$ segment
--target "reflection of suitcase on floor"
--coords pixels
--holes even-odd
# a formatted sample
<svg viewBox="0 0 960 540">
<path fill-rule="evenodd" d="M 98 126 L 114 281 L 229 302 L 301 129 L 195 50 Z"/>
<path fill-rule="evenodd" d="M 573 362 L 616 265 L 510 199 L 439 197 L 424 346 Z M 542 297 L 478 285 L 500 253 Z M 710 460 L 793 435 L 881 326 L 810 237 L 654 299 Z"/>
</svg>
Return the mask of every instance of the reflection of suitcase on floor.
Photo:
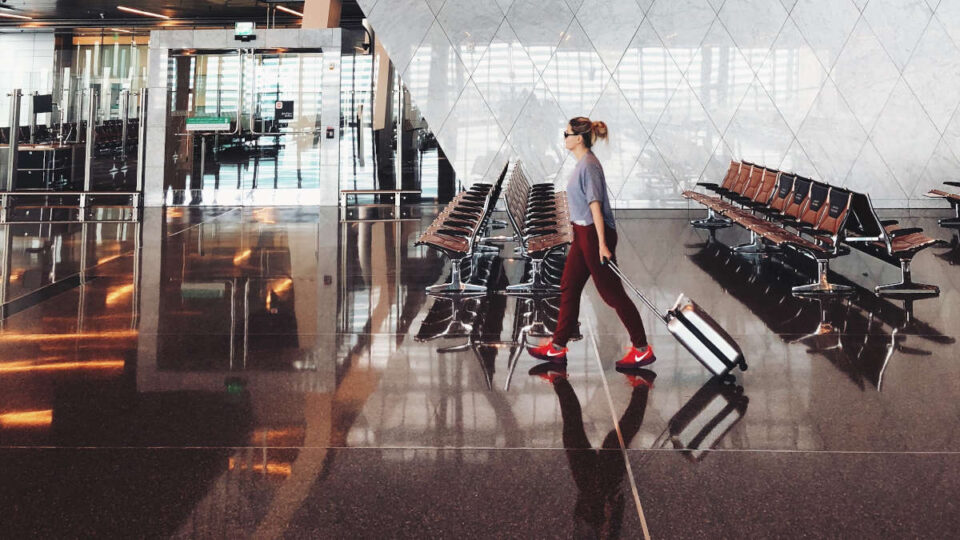
<svg viewBox="0 0 960 540">
<path fill-rule="evenodd" d="M 660 312 L 622 272 L 613 261 L 605 261 L 621 279 L 658 317 L 666 325 L 669 332 L 714 375 L 725 375 L 735 367 L 746 370 L 747 366 L 741 349 L 734 339 L 708 314 L 692 301 L 681 295 L 672 309 L 661 316 Z"/>
<path fill-rule="evenodd" d="M 720 377 L 715 377 L 706 384 L 669 420 L 667 430 L 660 438 L 658 447 L 665 446 L 667 437 L 675 449 L 683 451 L 684 455 L 692 461 L 701 461 L 709 451 L 717 446 L 722 439 L 741 418 L 745 414 L 749 400 L 743 393 L 742 387 L 723 383 Z"/>
</svg>

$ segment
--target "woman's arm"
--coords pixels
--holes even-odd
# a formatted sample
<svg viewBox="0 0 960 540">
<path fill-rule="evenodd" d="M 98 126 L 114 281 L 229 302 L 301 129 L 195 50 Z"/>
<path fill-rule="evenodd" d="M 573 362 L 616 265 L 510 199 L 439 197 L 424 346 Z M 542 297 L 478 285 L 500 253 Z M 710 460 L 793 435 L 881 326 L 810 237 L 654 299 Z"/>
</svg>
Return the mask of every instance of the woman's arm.
<svg viewBox="0 0 960 540">
<path fill-rule="evenodd" d="M 599 241 L 599 254 L 601 262 L 605 259 L 611 259 L 612 255 L 605 242 L 605 223 L 603 218 L 602 205 L 600 201 L 594 201 L 589 204 L 595 228 L 596 228 Z"/>
</svg>

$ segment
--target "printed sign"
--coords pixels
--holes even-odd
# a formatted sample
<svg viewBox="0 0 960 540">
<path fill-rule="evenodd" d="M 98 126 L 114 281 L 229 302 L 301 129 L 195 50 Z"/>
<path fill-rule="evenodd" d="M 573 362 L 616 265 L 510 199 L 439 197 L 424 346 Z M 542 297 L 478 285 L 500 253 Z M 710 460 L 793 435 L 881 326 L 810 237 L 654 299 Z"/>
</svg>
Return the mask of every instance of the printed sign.
<svg viewBox="0 0 960 540">
<path fill-rule="evenodd" d="M 275 102 L 275 120 L 294 120 L 294 101 L 289 100 Z"/>
<path fill-rule="evenodd" d="M 188 132 L 231 131 L 231 119 L 228 117 L 193 117 L 186 119 L 186 128 Z"/>
</svg>

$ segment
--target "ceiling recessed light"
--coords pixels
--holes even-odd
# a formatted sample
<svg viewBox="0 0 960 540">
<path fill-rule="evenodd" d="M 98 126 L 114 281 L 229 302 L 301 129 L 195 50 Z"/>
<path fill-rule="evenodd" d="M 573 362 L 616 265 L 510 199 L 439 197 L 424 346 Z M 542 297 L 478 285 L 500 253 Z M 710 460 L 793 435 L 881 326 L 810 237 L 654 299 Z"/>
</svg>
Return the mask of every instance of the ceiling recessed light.
<svg viewBox="0 0 960 540">
<path fill-rule="evenodd" d="M 166 20 L 170 20 L 170 17 L 165 15 L 160 14 L 142 10 L 131 8 L 124 6 L 118 6 L 117 8 L 118 10 L 133 14 L 145 16 L 158 18 Z"/>
<path fill-rule="evenodd" d="M 294 10 L 281 5 L 277 5 L 275 9 L 303 18 L 304 14 L 300 12 Z"/>
</svg>

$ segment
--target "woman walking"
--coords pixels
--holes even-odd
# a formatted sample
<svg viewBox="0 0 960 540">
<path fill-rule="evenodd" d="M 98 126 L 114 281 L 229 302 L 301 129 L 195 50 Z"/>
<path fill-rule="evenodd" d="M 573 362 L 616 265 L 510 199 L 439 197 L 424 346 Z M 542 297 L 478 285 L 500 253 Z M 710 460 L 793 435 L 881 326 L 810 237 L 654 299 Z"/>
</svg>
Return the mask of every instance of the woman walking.
<svg viewBox="0 0 960 540">
<path fill-rule="evenodd" d="M 595 285 L 603 301 L 614 309 L 629 333 L 632 344 L 627 354 L 615 364 L 619 368 L 638 368 L 653 363 L 655 358 L 652 348 L 648 345 L 642 321 L 637 308 L 626 294 L 619 278 L 603 261 L 609 259 L 613 260 L 617 242 L 616 224 L 610 204 L 602 166 L 591 148 L 598 139 L 608 139 L 607 125 L 600 121 L 594 122 L 584 116 L 571 119 L 564 133 L 565 146 L 578 160 L 567 187 L 567 196 L 574 237 L 569 249 L 561 281 L 561 301 L 557 326 L 551 340 L 537 347 L 528 347 L 528 352 L 536 358 L 556 363 L 565 363 L 567 352 L 566 345 L 578 323 L 581 295 L 588 278 L 592 277 Z"/>
</svg>

